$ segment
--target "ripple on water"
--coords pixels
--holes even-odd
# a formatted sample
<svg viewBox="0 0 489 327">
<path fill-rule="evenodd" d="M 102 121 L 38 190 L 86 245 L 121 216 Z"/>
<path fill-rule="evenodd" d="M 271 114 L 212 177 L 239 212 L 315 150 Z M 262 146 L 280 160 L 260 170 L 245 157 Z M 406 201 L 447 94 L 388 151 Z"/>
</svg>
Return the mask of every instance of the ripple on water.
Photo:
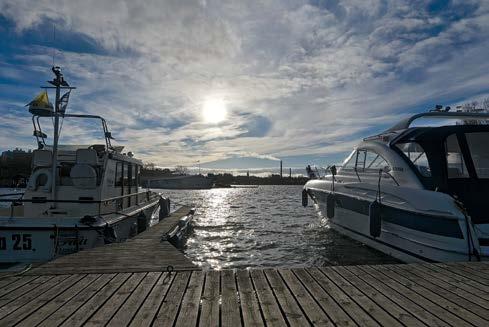
<svg viewBox="0 0 489 327">
<path fill-rule="evenodd" d="M 201 190 L 158 190 L 166 196 L 170 197 L 173 203 L 194 204 L 197 209 L 194 219 L 193 228 L 182 249 L 192 261 L 202 267 L 218 269 L 228 268 L 263 267 L 295 267 L 349 264 L 369 264 L 395 262 L 394 259 L 347 238 L 330 229 L 326 219 L 318 215 L 312 205 L 305 208 L 301 205 L 301 186 L 260 186 L 254 189 L 240 188 Z"/>
</svg>

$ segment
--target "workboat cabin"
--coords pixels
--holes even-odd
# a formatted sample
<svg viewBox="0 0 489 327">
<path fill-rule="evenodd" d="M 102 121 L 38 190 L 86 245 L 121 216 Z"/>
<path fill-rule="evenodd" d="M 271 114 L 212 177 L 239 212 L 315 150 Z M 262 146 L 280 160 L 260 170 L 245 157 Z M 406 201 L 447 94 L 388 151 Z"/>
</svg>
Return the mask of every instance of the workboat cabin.
<svg viewBox="0 0 489 327">
<path fill-rule="evenodd" d="M 27 262 L 46 261 L 58 256 L 113 242 L 119 242 L 131 237 L 144 230 L 154 218 L 157 221 L 169 212 L 169 202 L 157 193 L 150 191 L 141 191 L 139 187 L 139 178 L 142 162 L 134 157 L 131 152 L 123 153 L 123 146 L 112 146 L 112 135 L 105 120 L 102 116 L 65 113 L 70 93 L 74 88 L 69 86 L 58 67 L 52 67 L 55 77 L 49 86 L 29 104 L 34 130 L 33 134 L 39 148 L 33 151 L 32 170 L 25 192 L 15 199 L 0 197 L 3 205 L 0 212 L 0 262 Z M 86 120 L 98 122 L 103 136 L 101 140 L 95 144 L 83 145 L 58 144 L 61 132 L 60 123 L 67 120 Z M 53 89 L 56 93 L 56 101 L 54 107 L 48 100 L 47 89 Z M 52 143 L 47 142 L 48 136 L 42 128 L 46 122 L 50 125 Z M 63 96 L 59 95 L 62 90 L 67 91 Z"/>
<path fill-rule="evenodd" d="M 304 186 L 303 197 L 305 205 L 309 196 L 318 204 L 320 212 L 330 220 L 331 226 L 344 234 L 404 261 L 445 261 L 488 260 L 489 253 L 489 113 L 451 112 L 447 110 L 438 110 L 412 116 L 379 135 L 366 138 L 358 144 L 340 167 L 330 167 L 326 176 L 311 180 Z"/>
</svg>

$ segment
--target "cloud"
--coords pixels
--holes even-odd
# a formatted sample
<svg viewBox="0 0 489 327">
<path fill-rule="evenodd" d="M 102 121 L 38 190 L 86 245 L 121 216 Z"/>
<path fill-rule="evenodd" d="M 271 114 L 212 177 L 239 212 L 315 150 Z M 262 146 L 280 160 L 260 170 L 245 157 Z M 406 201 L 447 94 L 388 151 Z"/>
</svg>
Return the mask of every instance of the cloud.
<svg viewBox="0 0 489 327">
<path fill-rule="evenodd" d="M 1 16 L 11 24 L 3 27 L 8 31 L 7 46 L 0 54 L 0 96 L 13 113 L 37 91 L 36 84 L 50 78 L 47 68 L 52 62 L 51 24 L 56 22 L 56 28 L 63 37 L 57 45 L 56 62 L 64 67 L 67 79 L 77 87 L 69 106 L 72 111 L 101 114 L 107 118 L 115 136 L 140 157 L 162 166 L 220 160 L 234 155 L 295 158 L 334 157 L 344 153 L 362 137 L 382 131 L 408 113 L 423 111 L 436 103 L 451 104 L 489 92 L 488 62 L 489 36 L 489 5 L 484 1 L 451 1 L 444 4 L 438 1 L 301 1 L 177 1 L 48 1 L 4 0 L 0 5 Z M 223 98 L 227 105 L 229 119 L 218 125 L 204 124 L 201 113 L 203 102 L 209 96 Z M 84 135 L 82 125 L 72 132 L 85 141 L 94 141 L 91 133 Z M 16 126 L 9 120 L 1 120 L 5 135 Z M 19 134 L 15 139 L 24 145 L 27 139 Z"/>
</svg>

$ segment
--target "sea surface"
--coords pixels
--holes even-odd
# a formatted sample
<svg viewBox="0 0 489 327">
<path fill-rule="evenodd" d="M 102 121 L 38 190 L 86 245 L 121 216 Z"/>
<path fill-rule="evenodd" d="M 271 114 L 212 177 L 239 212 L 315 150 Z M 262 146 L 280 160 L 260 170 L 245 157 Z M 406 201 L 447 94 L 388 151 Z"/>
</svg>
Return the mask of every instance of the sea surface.
<svg viewBox="0 0 489 327">
<path fill-rule="evenodd" d="M 173 210 L 182 205 L 194 205 L 196 209 L 191 231 L 182 243 L 181 248 L 192 261 L 203 268 L 221 269 L 228 268 L 271 267 L 293 267 L 339 265 L 392 263 L 398 262 L 393 258 L 341 235 L 329 227 L 327 219 L 320 216 L 312 202 L 305 209 L 301 204 L 301 196 L 302 186 L 278 185 L 280 186 L 265 186 L 226 188 L 219 188 L 207 190 L 173 190 L 153 189 L 171 199 Z M 0 194 L 23 192 L 22 189 L 10 189 L 2 188 Z M 8 205 L 0 202 L 0 207 Z"/>
<path fill-rule="evenodd" d="M 302 186 L 276 185 L 278 186 L 260 186 L 253 188 L 236 187 L 205 190 L 155 190 L 170 198 L 173 206 L 192 204 L 196 207 L 192 230 L 183 244 L 182 248 L 186 255 L 196 264 L 204 268 L 222 269 L 227 268 L 266 267 L 293 267 L 339 265 L 392 263 L 399 262 L 393 258 L 346 237 L 331 229 L 326 218 L 320 216 L 312 202 L 305 209 L 301 204 L 301 196 Z"/>
</svg>

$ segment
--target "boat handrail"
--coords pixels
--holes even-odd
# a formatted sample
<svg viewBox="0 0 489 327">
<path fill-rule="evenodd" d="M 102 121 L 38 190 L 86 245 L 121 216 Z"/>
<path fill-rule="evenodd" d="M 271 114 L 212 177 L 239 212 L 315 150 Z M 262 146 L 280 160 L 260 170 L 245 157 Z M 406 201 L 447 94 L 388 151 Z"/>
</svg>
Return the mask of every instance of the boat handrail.
<svg viewBox="0 0 489 327">
<path fill-rule="evenodd" d="M 106 145 L 106 149 L 113 149 L 111 142 L 112 137 L 111 133 L 108 128 L 106 120 L 101 116 L 97 115 L 79 114 L 74 114 L 58 113 L 57 116 L 64 118 L 78 118 L 99 119 L 101 122 L 103 131 Z M 32 114 L 32 120 L 34 128 L 34 135 L 39 145 L 41 140 L 44 145 L 46 145 L 45 141 L 46 135 L 42 132 L 41 125 L 38 118 L 45 117 L 47 116 L 37 115 L 39 114 Z M 51 116 L 55 116 L 54 112 Z"/>
<path fill-rule="evenodd" d="M 149 191 L 144 191 L 142 192 L 132 193 L 130 194 L 122 195 L 115 197 L 108 198 L 100 200 L 81 199 L 75 200 L 67 200 L 39 198 L 29 199 L 0 199 L 0 202 L 19 202 L 42 203 L 73 203 L 98 204 L 106 202 L 109 202 L 126 198 L 134 196 L 145 195 L 149 193 Z"/>
<path fill-rule="evenodd" d="M 380 134 L 384 134 L 406 129 L 409 128 L 413 121 L 423 117 L 444 118 L 458 118 L 462 119 L 463 118 L 472 119 L 476 118 L 489 119 L 489 113 L 464 112 L 427 112 L 423 113 L 416 114 L 412 116 L 401 121 L 392 127 Z"/>
</svg>

